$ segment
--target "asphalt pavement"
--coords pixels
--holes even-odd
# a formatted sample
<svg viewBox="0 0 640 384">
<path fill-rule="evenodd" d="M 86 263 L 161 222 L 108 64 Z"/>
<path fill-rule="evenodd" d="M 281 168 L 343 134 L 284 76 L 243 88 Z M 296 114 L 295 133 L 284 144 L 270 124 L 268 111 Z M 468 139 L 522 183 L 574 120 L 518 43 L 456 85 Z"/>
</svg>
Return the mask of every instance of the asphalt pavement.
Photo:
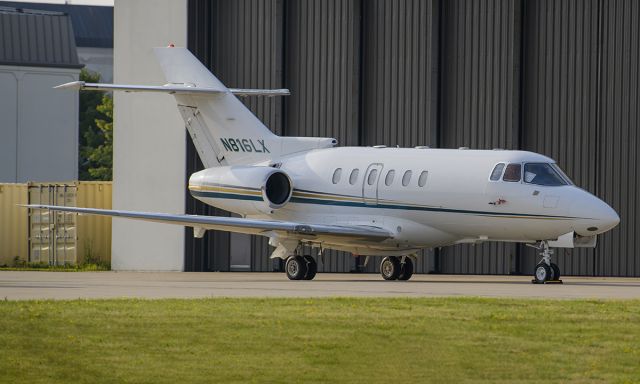
<svg viewBox="0 0 640 384">
<path fill-rule="evenodd" d="M 160 272 L 56 272 L 34 271 L 0 271 L 0 299 L 14 300 L 37 299 L 58 299 L 149 298 L 260 297 L 423 297 L 464 296 L 567 299 L 578 298 L 640 299 L 640 278 L 563 277 L 563 285 L 531 285 L 531 276 L 414 275 L 410 281 L 384 281 L 379 274 L 341 274 L 319 273 L 313 281 L 289 281 L 284 273 L 248 273 L 228 272 L 224 273 Z"/>
</svg>

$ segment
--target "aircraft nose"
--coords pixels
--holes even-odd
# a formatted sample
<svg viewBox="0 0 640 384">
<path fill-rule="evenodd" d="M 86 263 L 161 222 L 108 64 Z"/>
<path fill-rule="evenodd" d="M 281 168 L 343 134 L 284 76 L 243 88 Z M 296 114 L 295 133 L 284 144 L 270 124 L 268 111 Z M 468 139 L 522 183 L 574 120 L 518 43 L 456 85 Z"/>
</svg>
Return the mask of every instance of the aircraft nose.
<svg viewBox="0 0 640 384">
<path fill-rule="evenodd" d="M 571 216 L 576 217 L 576 224 L 574 229 L 576 233 L 582 236 L 591 236 L 609 231 L 619 224 L 620 218 L 616 211 L 603 201 L 596 197 L 586 192 L 579 198 L 575 199 L 571 206 L 570 211 Z"/>
</svg>

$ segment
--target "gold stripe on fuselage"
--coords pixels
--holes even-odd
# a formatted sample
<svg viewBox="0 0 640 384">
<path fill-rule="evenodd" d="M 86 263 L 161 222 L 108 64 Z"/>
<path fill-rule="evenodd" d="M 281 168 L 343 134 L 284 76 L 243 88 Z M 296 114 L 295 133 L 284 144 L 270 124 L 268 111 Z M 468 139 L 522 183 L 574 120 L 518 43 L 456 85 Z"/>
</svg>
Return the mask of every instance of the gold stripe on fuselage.
<svg viewBox="0 0 640 384">
<path fill-rule="evenodd" d="M 241 187 L 221 186 L 202 186 L 190 185 L 189 190 L 199 191 L 216 192 L 238 194 L 243 195 L 262 196 L 261 191 L 254 190 L 246 188 Z"/>
</svg>

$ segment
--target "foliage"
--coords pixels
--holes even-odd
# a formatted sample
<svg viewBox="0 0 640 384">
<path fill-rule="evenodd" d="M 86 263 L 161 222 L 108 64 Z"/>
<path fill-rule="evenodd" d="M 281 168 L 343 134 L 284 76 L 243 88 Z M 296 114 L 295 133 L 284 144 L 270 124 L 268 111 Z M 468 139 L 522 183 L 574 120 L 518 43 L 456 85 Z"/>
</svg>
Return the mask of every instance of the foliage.
<svg viewBox="0 0 640 384">
<path fill-rule="evenodd" d="M 0 271 L 4 271 L 8 270 L 13 271 L 61 271 L 68 272 L 97 271 L 110 271 L 111 267 L 109 262 L 101 261 L 95 261 L 87 262 L 77 265 L 73 264 L 57 265 L 49 265 L 48 263 L 40 262 L 29 262 L 17 259 L 19 260 L 14 260 L 14 264 L 10 266 L 8 265 L 0 265 Z"/>
<path fill-rule="evenodd" d="M 98 91 L 80 91 L 79 113 L 79 180 L 112 180 L 113 129 L 113 104 L 111 95 Z M 80 74 L 80 80 L 88 82 L 100 82 L 100 75 L 83 69 Z"/>
<path fill-rule="evenodd" d="M 559 300 L 452 298 L 393 298 L 137 300 L 8 301 L 0 303 L 0 383 L 66 383 L 133 382 L 137 383 L 214 382 L 296 382 L 418 383 L 429 382 L 636 382 L 640 376 L 640 301 Z M 292 284 L 292 288 L 312 293 L 314 282 Z"/>
</svg>

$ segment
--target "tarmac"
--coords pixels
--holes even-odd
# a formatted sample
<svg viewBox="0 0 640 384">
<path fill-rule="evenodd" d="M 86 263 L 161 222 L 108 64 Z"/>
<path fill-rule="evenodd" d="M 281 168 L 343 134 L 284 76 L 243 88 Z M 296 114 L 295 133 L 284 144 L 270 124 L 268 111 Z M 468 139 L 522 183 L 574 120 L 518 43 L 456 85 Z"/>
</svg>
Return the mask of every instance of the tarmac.
<svg viewBox="0 0 640 384">
<path fill-rule="evenodd" d="M 414 275 L 410 281 L 384 281 L 379 274 L 343 274 L 319 273 L 313 281 L 289 281 L 284 273 L 262 273 L 216 272 L 201 273 L 181 272 L 57 272 L 35 271 L 0 271 L 0 299 L 11 300 L 50 299 L 79 299 L 136 298 L 156 299 L 168 298 L 247 297 L 429 297 L 462 296 L 567 299 L 640 299 L 640 278 L 563 277 L 564 284 L 532 285 L 530 276 L 422 275 Z"/>
</svg>

